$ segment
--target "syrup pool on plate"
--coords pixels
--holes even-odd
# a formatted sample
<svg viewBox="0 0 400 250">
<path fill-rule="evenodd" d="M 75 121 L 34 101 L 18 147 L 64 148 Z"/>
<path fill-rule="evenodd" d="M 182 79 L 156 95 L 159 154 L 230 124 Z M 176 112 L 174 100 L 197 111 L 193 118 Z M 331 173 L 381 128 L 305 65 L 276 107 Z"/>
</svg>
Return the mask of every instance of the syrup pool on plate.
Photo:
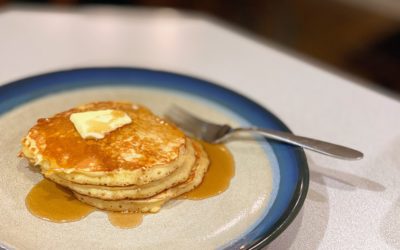
<svg viewBox="0 0 400 250">
<path fill-rule="evenodd" d="M 43 179 L 32 188 L 26 198 L 26 205 L 29 211 L 34 215 L 40 218 L 54 222 L 69 222 L 81 220 L 95 210 L 95 208 L 85 204 L 76 199 L 71 191 L 47 179 Z"/>
<path fill-rule="evenodd" d="M 205 175 L 201 184 L 193 190 L 189 192 L 182 195 L 181 198 L 193 200 L 197 200 L 206 198 L 214 196 L 219 194 L 225 191 L 229 186 L 230 182 L 233 177 L 235 173 L 234 165 L 234 161 L 232 156 L 228 149 L 222 144 L 212 144 L 201 141 L 198 141 L 201 143 L 208 155 L 210 160 L 210 164 L 208 170 Z"/>
</svg>

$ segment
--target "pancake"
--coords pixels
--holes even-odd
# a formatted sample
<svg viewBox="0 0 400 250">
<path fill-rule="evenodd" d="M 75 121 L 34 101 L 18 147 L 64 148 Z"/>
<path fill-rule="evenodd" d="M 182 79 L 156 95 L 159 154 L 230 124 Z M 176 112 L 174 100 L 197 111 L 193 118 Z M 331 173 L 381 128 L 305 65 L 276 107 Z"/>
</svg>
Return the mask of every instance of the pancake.
<svg viewBox="0 0 400 250">
<path fill-rule="evenodd" d="M 23 146 L 22 152 L 32 164 L 39 165 L 44 174 L 56 173 L 59 177 L 72 182 L 82 184 L 113 186 L 143 185 L 163 178 L 169 175 L 183 164 L 186 147 L 186 137 L 182 131 L 155 115 L 145 107 L 128 103 L 112 102 L 98 102 L 85 105 L 57 114 L 51 118 L 39 119 L 37 124 L 32 128 L 22 142 Z M 83 139 L 76 130 L 69 118 L 71 114 L 79 112 L 100 110 L 109 109 L 119 110 L 127 113 L 133 122 L 115 130 L 101 140 Z"/>
<path fill-rule="evenodd" d="M 190 176 L 187 181 L 164 191 L 156 195 L 146 199 L 139 199 L 109 200 L 105 200 L 84 195 L 74 192 L 75 196 L 81 201 L 97 208 L 110 211 L 132 212 L 155 213 L 159 211 L 163 204 L 172 199 L 192 190 L 201 184 L 205 173 L 207 172 L 209 161 L 208 157 L 202 146 L 196 142 L 193 142 L 196 152 L 196 162 L 193 167 Z"/>
<path fill-rule="evenodd" d="M 184 160 L 182 166 L 178 167 L 175 171 L 165 178 L 142 185 L 134 185 L 122 187 L 99 186 L 93 185 L 85 185 L 69 181 L 59 176 L 55 173 L 45 174 L 45 177 L 82 195 L 89 196 L 106 200 L 133 199 L 144 198 L 153 196 L 169 188 L 186 181 L 189 177 L 196 159 L 195 156 L 195 152 L 191 140 L 188 140 L 186 153 L 184 156 Z"/>
<path fill-rule="evenodd" d="M 136 104 L 117 102 L 96 102 L 77 107 L 45 119 L 39 119 L 37 123 L 22 141 L 22 155 L 26 157 L 31 164 L 39 166 L 43 175 L 54 182 L 70 189 L 79 200 L 100 209 L 113 211 L 134 212 L 158 212 L 162 205 L 171 199 L 192 190 L 200 184 L 208 168 L 209 162 L 207 154 L 199 143 L 188 138 L 180 129 L 155 115 L 149 109 Z M 117 114 L 125 117 L 129 121 L 119 126 L 102 121 L 93 120 L 93 114 Z M 106 125 L 114 128 L 105 132 L 95 132 L 99 137 L 90 138 L 82 135 L 89 123 L 94 124 Z M 74 118 L 84 117 L 85 123 L 81 122 L 76 126 L 74 119 L 70 119 L 72 114 Z"/>
</svg>

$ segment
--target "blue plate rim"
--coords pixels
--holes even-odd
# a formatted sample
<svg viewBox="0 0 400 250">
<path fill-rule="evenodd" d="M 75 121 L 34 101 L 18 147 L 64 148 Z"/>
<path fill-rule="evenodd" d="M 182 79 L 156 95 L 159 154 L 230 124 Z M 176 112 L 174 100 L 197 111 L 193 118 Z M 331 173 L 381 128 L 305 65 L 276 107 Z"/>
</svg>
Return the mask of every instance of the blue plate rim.
<svg viewBox="0 0 400 250">
<path fill-rule="evenodd" d="M 275 122 L 279 123 L 280 129 L 283 131 L 291 132 L 289 128 L 274 114 L 266 108 L 244 95 L 226 87 L 203 79 L 186 74 L 162 70 L 133 67 L 117 67 L 111 66 L 109 67 L 94 67 L 76 68 L 49 72 L 31 76 L 7 83 L 0 86 L 0 116 L 4 113 L 30 100 L 36 99 L 48 95 L 46 94 L 42 94 L 37 96 L 31 97 L 27 100 L 17 100 L 17 104 L 11 104 L 10 107 L 1 109 L 3 102 L 7 101 L 7 94 L 14 92 L 14 94 L 16 85 L 20 87 L 38 78 L 44 78 L 60 74 L 88 71 L 123 70 L 144 71 L 148 73 L 153 73 L 169 75 L 189 79 L 209 85 L 229 93 L 240 97 L 255 106 L 262 111 L 270 115 L 274 118 Z M 265 234 L 259 239 L 247 245 L 247 249 L 260 249 L 268 244 L 281 234 L 293 221 L 303 206 L 308 191 L 309 183 L 309 171 L 306 156 L 303 149 L 296 147 L 294 151 L 298 165 L 299 176 L 296 185 L 296 187 L 291 200 L 288 206 L 282 215 L 271 228 L 271 230 L 265 232 Z"/>
</svg>

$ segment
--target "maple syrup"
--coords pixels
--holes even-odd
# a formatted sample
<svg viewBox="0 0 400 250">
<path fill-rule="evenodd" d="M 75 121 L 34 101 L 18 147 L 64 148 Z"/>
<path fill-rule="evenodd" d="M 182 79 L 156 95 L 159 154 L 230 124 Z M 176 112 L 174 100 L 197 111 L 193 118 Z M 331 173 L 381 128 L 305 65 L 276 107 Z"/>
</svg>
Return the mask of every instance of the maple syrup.
<svg viewBox="0 0 400 250">
<path fill-rule="evenodd" d="M 43 179 L 32 188 L 26 198 L 26 205 L 28 209 L 33 215 L 46 220 L 54 222 L 68 222 L 77 221 L 87 216 L 96 209 L 77 200 L 71 191 L 47 179 Z M 201 185 L 195 189 L 178 198 L 196 200 L 211 197 L 219 194 L 228 188 L 231 179 L 234 175 L 234 163 L 233 158 L 228 149 L 223 145 L 218 145 L 201 142 L 208 155 L 210 160 L 210 165 Z M 145 214 L 135 213 L 108 212 L 108 217 L 111 224 L 120 228 L 132 228 L 140 225 Z"/>
<path fill-rule="evenodd" d="M 60 222 L 58 223 L 77 221 L 85 217 L 95 210 L 95 208 L 85 204 L 76 199 L 71 191 L 47 179 L 44 179 L 35 185 L 28 194 L 25 201 L 28 209 L 32 214 L 42 219 L 54 222 Z"/>
<path fill-rule="evenodd" d="M 142 223 L 144 214 L 140 213 L 131 213 L 111 212 L 107 212 L 110 223 L 116 227 L 124 229 L 133 228 L 138 226 Z"/>
<path fill-rule="evenodd" d="M 223 192 L 229 187 L 230 181 L 233 177 L 235 172 L 234 167 L 234 163 L 233 158 L 231 154 L 227 148 L 222 144 L 212 144 L 201 141 L 197 142 L 201 143 L 207 153 L 210 160 L 210 164 L 201 184 L 193 190 L 187 193 L 183 194 L 180 198 L 195 200 L 203 199 L 218 195 Z"/>
</svg>

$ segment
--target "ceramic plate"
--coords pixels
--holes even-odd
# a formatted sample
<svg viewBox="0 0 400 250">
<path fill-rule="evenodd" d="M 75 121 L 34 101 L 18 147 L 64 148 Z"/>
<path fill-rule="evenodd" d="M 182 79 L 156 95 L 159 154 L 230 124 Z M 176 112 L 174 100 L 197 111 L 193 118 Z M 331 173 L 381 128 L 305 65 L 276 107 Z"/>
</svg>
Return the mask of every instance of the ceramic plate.
<svg viewBox="0 0 400 250">
<path fill-rule="evenodd" d="M 39 219 L 30 214 L 25 207 L 24 200 L 28 192 L 43 176 L 28 169 L 26 161 L 17 157 L 20 147 L 20 140 L 35 123 L 38 118 L 46 117 L 74 106 L 88 102 L 104 100 L 124 100 L 139 103 L 148 107 L 161 116 L 171 104 L 176 104 L 190 110 L 200 116 L 216 122 L 227 123 L 237 126 L 258 126 L 284 131 L 290 131 L 281 121 L 267 110 L 249 99 L 228 89 L 199 79 L 172 73 L 133 68 L 91 68 L 57 72 L 32 77 L 14 82 L 0 87 L 0 129 L 1 133 L 0 150 L 0 222 L 0 242 L 3 247 L 25 249 L 71 249 L 75 248 L 86 249 L 204 249 L 259 248 L 270 242 L 286 228 L 298 213 L 304 201 L 308 186 L 308 168 L 303 150 L 292 146 L 255 137 L 232 141 L 227 144 L 235 159 L 235 175 L 228 190 L 218 196 L 198 201 L 183 200 L 170 202 L 157 214 L 145 216 L 143 223 L 135 229 L 118 229 L 110 224 L 105 213 L 95 212 L 79 222 L 58 224 Z"/>
</svg>

